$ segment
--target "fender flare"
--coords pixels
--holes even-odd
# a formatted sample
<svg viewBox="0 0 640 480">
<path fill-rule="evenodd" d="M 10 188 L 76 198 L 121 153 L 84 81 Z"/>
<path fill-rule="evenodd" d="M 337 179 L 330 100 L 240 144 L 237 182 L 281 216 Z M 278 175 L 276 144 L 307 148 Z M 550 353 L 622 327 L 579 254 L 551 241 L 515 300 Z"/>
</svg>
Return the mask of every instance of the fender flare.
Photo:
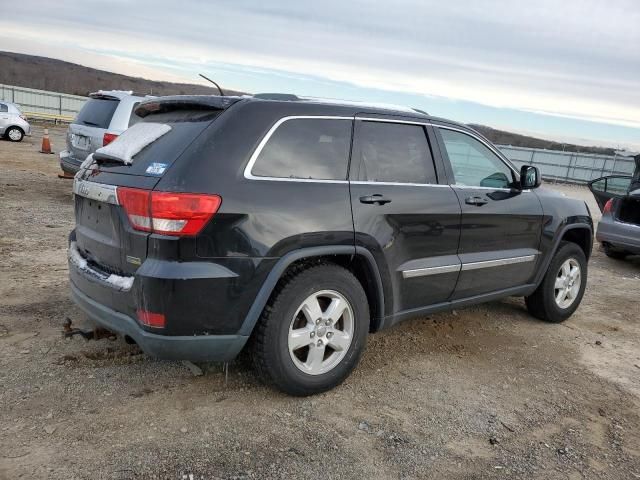
<svg viewBox="0 0 640 480">
<path fill-rule="evenodd" d="M 552 247 L 549 254 L 544 260 L 543 263 L 539 269 L 534 282 L 535 286 L 534 290 L 541 284 L 547 272 L 549 266 L 559 247 L 561 241 L 567 231 L 575 229 L 585 229 L 589 231 L 591 240 L 591 248 L 593 245 L 593 229 L 588 223 L 575 223 L 573 224 L 565 225 L 558 233 L 553 241 Z"/>
<path fill-rule="evenodd" d="M 344 245 L 335 245 L 304 248 L 292 251 L 280 258 L 268 275 L 252 304 L 238 333 L 240 335 L 250 335 L 267 303 L 276 285 L 289 266 L 296 261 L 315 257 L 335 255 L 362 256 L 366 261 L 373 275 L 379 312 L 384 312 L 384 293 L 379 270 L 372 254 L 364 247 Z"/>
</svg>

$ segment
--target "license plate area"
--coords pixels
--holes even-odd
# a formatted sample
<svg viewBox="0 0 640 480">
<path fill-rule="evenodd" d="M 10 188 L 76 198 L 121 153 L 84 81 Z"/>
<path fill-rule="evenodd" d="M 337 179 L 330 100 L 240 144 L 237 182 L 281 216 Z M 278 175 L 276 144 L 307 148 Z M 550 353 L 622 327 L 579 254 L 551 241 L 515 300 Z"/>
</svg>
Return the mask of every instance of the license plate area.
<svg viewBox="0 0 640 480">
<path fill-rule="evenodd" d="M 72 133 L 71 136 L 71 143 L 74 148 L 76 148 L 84 150 L 88 150 L 90 147 L 90 138 L 86 136 L 81 135 Z"/>
<path fill-rule="evenodd" d="M 87 198 L 79 198 L 76 203 L 77 217 L 76 221 L 79 226 L 85 227 L 101 235 L 108 237 L 113 240 L 117 240 L 119 232 L 114 219 L 115 212 L 111 212 L 113 207 L 110 204 Z"/>
</svg>

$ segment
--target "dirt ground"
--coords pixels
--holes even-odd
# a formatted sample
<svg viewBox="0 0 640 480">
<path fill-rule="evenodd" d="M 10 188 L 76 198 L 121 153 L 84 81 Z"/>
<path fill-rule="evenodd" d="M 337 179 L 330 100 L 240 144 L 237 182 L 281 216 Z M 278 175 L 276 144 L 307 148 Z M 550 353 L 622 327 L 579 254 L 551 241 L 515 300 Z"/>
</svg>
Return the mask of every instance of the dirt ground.
<svg viewBox="0 0 640 480">
<path fill-rule="evenodd" d="M 86 319 L 69 299 L 66 259 L 66 238 L 73 225 L 71 182 L 58 179 L 57 155 L 39 155 L 41 128 L 20 144 L 0 142 L 0 479 L 278 478 L 449 478 L 640 479 L 640 258 L 615 262 L 594 248 L 586 295 L 578 312 L 563 325 L 549 325 L 529 317 L 519 297 L 420 319 L 371 336 L 361 364 L 344 384 L 330 392 L 307 399 L 291 398 L 261 385 L 243 360 L 230 365 L 227 382 L 220 364 L 203 365 L 205 375 L 196 377 L 183 363 L 153 360 L 120 340 L 87 342 L 80 338 L 63 340 L 60 327 L 67 316 L 80 326 Z M 549 186 L 588 200 L 594 213 L 597 208 L 587 190 L 579 187 Z M 63 129 L 51 129 L 55 152 L 62 148 Z"/>
</svg>

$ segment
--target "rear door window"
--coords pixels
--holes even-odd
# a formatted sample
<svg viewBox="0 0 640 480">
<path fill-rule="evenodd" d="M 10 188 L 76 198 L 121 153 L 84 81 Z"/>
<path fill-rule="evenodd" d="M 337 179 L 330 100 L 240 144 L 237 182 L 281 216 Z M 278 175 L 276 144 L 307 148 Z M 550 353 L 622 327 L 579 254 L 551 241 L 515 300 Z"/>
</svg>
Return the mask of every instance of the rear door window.
<svg viewBox="0 0 640 480">
<path fill-rule="evenodd" d="M 335 180 L 346 180 L 348 163 L 348 158 L 351 140 L 352 119 L 298 118 L 286 120 L 277 127 L 259 152 L 251 171 L 253 176 L 298 179 Z"/>
<path fill-rule="evenodd" d="M 8 113 L 8 106 L 5 104 L 0 103 L 0 112 L 6 113 L 7 111 Z"/>
<path fill-rule="evenodd" d="M 354 166 L 352 170 L 352 180 L 372 182 L 406 183 L 413 184 L 437 184 L 437 179 L 432 156 L 425 129 L 419 125 L 367 121 L 363 121 L 358 124 L 352 162 Z"/>
<path fill-rule="evenodd" d="M 74 121 L 74 123 L 87 126 L 108 129 L 112 118 L 119 103 L 119 99 L 101 98 L 90 98 L 84 105 Z"/>
</svg>

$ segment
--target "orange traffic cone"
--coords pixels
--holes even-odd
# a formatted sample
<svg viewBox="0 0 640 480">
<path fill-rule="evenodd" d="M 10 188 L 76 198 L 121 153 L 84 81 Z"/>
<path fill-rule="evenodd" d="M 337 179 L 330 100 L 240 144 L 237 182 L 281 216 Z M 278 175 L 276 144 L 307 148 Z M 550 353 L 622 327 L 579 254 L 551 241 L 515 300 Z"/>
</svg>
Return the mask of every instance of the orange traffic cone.
<svg viewBox="0 0 640 480">
<path fill-rule="evenodd" d="M 42 144 L 41 148 L 40 153 L 48 154 L 52 154 L 55 153 L 51 150 L 51 146 L 49 138 L 48 130 L 46 127 L 44 130 L 44 135 L 42 140 Z"/>
</svg>

